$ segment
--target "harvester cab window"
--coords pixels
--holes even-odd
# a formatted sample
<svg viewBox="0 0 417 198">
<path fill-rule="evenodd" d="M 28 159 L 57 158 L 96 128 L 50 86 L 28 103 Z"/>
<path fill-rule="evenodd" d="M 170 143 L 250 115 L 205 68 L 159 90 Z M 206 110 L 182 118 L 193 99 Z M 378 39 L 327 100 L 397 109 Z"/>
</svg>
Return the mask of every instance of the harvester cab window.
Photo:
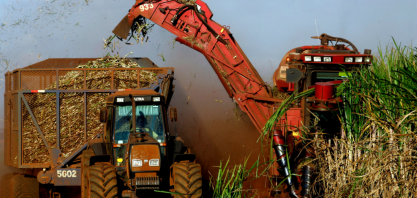
<svg viewBox="0 0 417 198">
<path fill-rule="evenodd" d="M 325 82 L 341 80 L 347 79 L 347 75 L 351 74 L 348 72 L 329 72 L 325 71 L 321 72 L 317 71 L 318 72 L 312 72 L 312 81 L 311 85 L 313 85 L 318 82 Z"/>
<path fill-rule="evenodd" d="M 159 142 L 165 142 L 164 128 L 164 124 L 162 114 L 162 109 L 160 105 L 137 105 L 136 108 L 136 132 L 141 132 L 148 133 L 155 139 Z M 116 106 L 115 117 L 115 144 L 125 144 L 128 142 L 129 134 L 133 132 L 132 125 L 132 106 Z"/>
</svg>

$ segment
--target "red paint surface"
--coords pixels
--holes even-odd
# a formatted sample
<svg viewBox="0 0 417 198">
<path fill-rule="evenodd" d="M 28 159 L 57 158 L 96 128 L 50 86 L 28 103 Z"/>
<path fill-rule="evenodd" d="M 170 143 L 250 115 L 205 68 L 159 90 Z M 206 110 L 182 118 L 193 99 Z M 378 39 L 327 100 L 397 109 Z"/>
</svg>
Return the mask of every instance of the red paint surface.
<svg viewBox="0 0 417 198">
<path fill-rule="evenodd" d="M 332 98 L 334 89 L 334 85 L 333 83 L 325 82 L 320 82 L 315 84 L 315 97 L 319 100 L 327 100 Z"/>
</svg>

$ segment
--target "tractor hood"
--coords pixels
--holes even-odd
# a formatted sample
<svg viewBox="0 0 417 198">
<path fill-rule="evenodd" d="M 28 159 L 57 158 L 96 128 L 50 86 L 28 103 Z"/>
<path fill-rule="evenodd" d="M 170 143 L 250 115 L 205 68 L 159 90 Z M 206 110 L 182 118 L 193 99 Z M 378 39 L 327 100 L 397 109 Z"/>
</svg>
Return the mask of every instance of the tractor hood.
<svg viewBox="0 0 417 198">
<path fill-rule="evenodd" d="M 128 158 L 130 163 L 126 163 L 129 169 L 129 172 L 134 173 L 142 172 L 159 171 L 161 164 L 160 145 L 158 141 L 153 138 L 147 133 L 135 133 L 130 135 L 129 140 L 128 146 L 129 150 L 127 153 L 129 154 Z"/>
</svg>

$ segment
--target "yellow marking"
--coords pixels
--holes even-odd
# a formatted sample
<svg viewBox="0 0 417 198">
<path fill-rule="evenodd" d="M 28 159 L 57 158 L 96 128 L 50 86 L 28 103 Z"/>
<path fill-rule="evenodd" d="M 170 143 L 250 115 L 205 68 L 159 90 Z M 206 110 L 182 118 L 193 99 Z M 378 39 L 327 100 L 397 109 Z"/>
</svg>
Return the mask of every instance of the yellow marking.
<svg viewBox="0 0 417 198">
<path fill-rule="evenodd" d="M 224 29 L 223 27 L 221 30 L 221 33 L 223 33 Z"/>
<path fill-rule="evenodd" d="M 117 162 L 121 163 L 122 161 L 123 163 L 123 158 L 117 158 Z"/>
<path fill-rule="evenodd" d="M 300 136 L 299 132 L 293 132 L 293 136 L 295 137 L 299 137 Z"/>
</svg>

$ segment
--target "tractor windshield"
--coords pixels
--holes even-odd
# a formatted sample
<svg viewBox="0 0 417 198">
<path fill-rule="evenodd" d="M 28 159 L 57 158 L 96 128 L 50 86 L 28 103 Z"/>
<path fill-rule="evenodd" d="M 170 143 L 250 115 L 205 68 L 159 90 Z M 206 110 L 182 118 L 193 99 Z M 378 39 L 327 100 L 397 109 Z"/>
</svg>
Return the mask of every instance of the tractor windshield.
<svg viewBox="0 0 417 198">
<path fill-rule="evenodd" d="M 164 125 L 162 113 L 162 109 L 160 105 L 137 105 L 136 108 L 136 132 L 143 132 L 148 133 L 155 139 L 159 142 L 165 142 L 164 129 Z M 114 126 L 115 142 L 117 144 L 125 144 L 128 142 L 129 134 L 133 132 L 132 125 L 132 106 L 116 106 L 115 113 L 115 122 Z"/>
</svg>

